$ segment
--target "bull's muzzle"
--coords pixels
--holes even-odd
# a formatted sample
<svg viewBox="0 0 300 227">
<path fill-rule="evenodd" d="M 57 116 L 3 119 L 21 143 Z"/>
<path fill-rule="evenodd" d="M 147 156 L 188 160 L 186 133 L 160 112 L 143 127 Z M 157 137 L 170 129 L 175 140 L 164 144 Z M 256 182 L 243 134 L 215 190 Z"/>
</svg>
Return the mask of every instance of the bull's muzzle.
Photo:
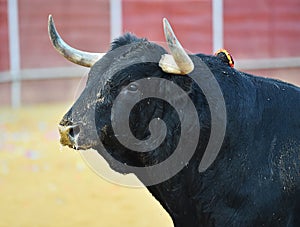
<svg viewBox="0 0 300 227">
<path fill-rule="evenodd" d="M 79 125 L 64 126 L 60 125 L 58 127 L 60 135 L 60 143 L 64 146 L 68 146 L 74 148 L 78 147 L 77 146 L 77 142 L 80 130 L 80 129 Z"/>
</svg>

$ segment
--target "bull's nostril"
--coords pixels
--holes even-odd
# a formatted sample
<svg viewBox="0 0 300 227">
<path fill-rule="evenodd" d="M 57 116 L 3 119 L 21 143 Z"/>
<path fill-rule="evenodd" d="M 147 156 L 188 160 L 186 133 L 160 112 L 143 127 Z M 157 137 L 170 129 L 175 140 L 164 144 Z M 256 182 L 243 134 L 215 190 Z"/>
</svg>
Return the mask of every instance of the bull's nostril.
<svg viewBox="0 0 300 227">
<path fill-rule="evenodd" d="M 79 125 L 75 126 L 71 128 L 70 127 L 69 136 L 73 138 L 74 138 L 79 135 L 80 131 L 80 127 L 78 126 Z"/>
<path fill-rule="evenodd" d="M 65 126 L 59 125 L 58 129 L 59 127 L 60 138 L 61 136 L 60 141 L 62 145 L 71 147 L 76 146 L 78 138 L 80 131 L 80 127 L 79 125 L 75 125 Z"/>
</svg>

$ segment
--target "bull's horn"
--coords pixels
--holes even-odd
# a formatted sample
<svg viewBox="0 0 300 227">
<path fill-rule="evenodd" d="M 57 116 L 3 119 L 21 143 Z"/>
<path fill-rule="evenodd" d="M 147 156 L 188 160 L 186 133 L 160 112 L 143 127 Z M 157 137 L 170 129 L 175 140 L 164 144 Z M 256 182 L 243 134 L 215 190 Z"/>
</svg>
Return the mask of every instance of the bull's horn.
<svg viewBox="0 0 300 227">
<path fill-rule="evenodd" d="M 162 69 L 164 71 L 168 73 L 181 74 L 187 74 L 193 71 L 194 67 L 194 65 L 192 61 L 183 48 L 180 43 L 177 39 L 171 27 L 166 18 L 163 19 L 164 31 L 165 35 L 168 46 L 172 55 L 163 55 L 159 63 L 159 65 Z"/>
<path fill-rule="evenodd" d="M 48 33 L 51 41 L 55 49 L 68 60 L 76 64 L 81 65 L 87 67 L 91 67 L 101 58 L 106 54 L 104 53 L 91 53 L 83 51 L 78 50 L 73 48 L 63 41 L 63 40 L 60 36 L 57 31 L 53 20 L 52 15 L 49 15 L 48 24 Z"/>
</svg>

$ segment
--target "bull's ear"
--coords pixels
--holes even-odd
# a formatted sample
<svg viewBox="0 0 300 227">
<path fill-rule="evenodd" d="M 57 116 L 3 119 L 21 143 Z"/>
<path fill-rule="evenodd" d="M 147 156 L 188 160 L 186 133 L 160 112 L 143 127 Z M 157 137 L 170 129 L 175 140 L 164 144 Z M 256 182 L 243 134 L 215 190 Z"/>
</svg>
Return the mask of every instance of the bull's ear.
<svg viewBox="0 0 300 227">
<path fill-rule="evenodd" d="M 180 74 L 184 75 L 189 73 L 193 71 L 194 69 L 194 65 L 192 61 L 185 51 L 176 37 L 171 27 L 166 18 L 163 19 L 164 31 L 167 43 L 171 53 L 171 55 L 163 55 L 160 60 L 159 65 L 162 69 L 164 72 L 176 74 Z"/>
</svg>

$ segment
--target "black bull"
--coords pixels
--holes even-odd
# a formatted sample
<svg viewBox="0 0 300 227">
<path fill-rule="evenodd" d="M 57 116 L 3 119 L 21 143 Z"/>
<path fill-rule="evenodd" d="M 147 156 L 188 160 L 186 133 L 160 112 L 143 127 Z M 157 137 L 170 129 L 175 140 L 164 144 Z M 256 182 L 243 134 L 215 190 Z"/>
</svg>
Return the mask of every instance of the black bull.
<svg viewBox="0 0 300 227">
<path fill-rule="evenodd" d="M 153 185 L 147 185 L 148 189 L 167 211 L 173 220 L 175 226 L 300 226 L 300 89 L 293 85 L 276 80 L 252 76 L 232 68 L 221 58 L 199 54 L 190 57 L 193 61 L 198 57 L 216 79 L 223 95 L 227 117 L 216 116 L 226 121 L 226 130 L 221 147 L 215 160 L 205 171 L 199 171 L 199 166 L 203 157 L 212 129 L 212 108 L 218 112 L 217 100 L 211 107 L 204 91 L 189 75 L 178 75 L 164 72 L 158 64 L 161 56 L 167 52 L 160 46 L 127 34 L 114 42 L 109 52 L 92 66 L 85 89 L 72 107 L 60 121 L 61 143 L 76 149 L 85 149 L 92 148 L 98 151 L 116 171 L 124 173 L 131 172 L 129 166 L 148 167 L 168 159 L 179 143 L 182 132 L 180 118 L 175 108 L 166 101 L 153 97 L 143 99 L 131 108 L 129 119 L 129 127 L 135 138 L 141 141 L 149 139 L 151 134 L 149 127 L 151 120 L 159 118 L 166 126 L 165 136 L 158 147 L 147 152 L 137 152 L 129 149 L 120 143 L 112 125 L 112 108 L 117 97 L 121 92 L 125 97 L 141 92 L 140 80 L 157 78 L 161 79 L 155 87 L 149 87 L 156 92 L 170 89 L 165 83 L 166 79 L 179 86 L 188 96 L 195 106 L 200 127 L 200 135 L 196 138 L 189 138 L 197 141 L 196 148 L 189 160 L 183 164 L 179 172 L 168 179 Z M 121 103 L 114 111 L 115 116 L 122 116 L 126 103 Z M 138 176 L 142 182 L 158 176 L 149 170 L 147 177 Z M 196 76 L 203 77 L 202 81 L 208 88 L 212 86 L 206 76 L 200 73 Z M 185 108 L 180 95 L 174 93 L 174 100 Z M 125 164 L 120 166 L 115 160 Z M 187 120 L 189 116 L 184 115 Z"/>
</svg>

